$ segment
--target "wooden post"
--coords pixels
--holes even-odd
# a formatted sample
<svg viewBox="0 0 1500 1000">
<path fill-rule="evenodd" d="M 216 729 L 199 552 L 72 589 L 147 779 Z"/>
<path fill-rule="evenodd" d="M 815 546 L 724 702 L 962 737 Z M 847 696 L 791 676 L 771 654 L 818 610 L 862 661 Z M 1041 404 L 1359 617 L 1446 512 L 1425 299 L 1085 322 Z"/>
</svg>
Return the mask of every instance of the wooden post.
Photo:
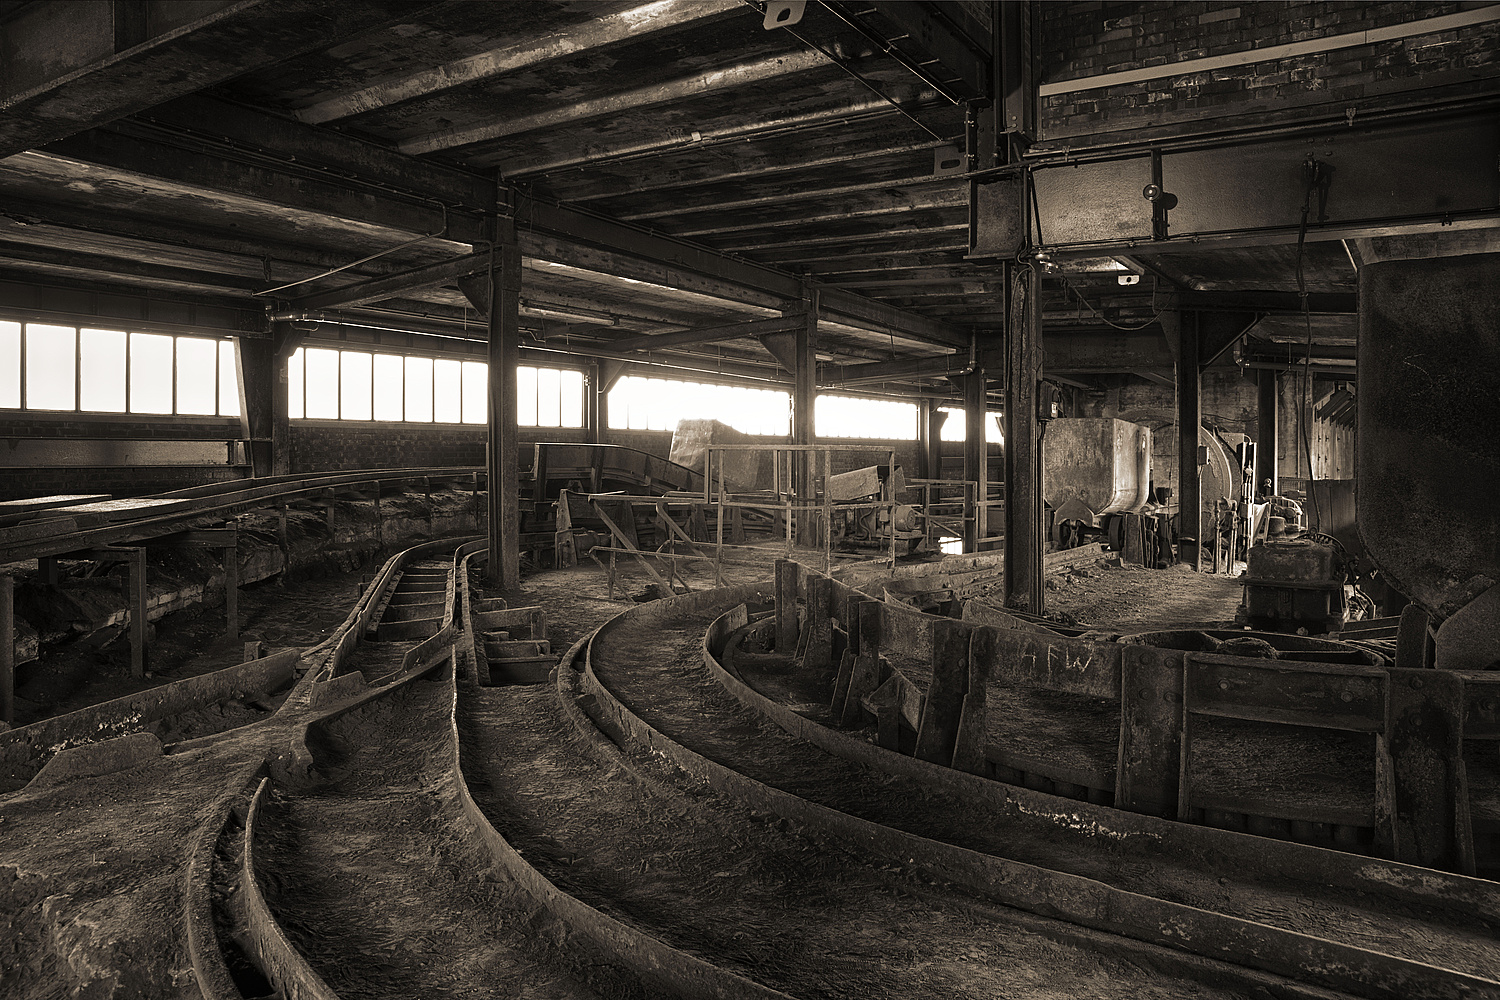
<svg viewBox="0 0 1500 1000">
<path fill-rule="evenodd" d="M 1134 644 L 1122 646 L 1121 683 L 1121 733 L 1116 779 L 1116 808 L 1164 816 L 1175 814 L 1181 754 L 1183 680 L 1185 653 Z"/>
<path fill-rule="evenodd" d="M 1041 495 L 1040 452 L 1037 389 L 1042 373 L 1041 335 L 1041 269 L 1037 266 L 1018 272 L 1011 283 L 1011 300 L 1008 311 L 1005 427 L 1005 604 L 1039 614 L 1044 613 L 1042 561 L 1044 517 Z"/>
<path fill-rule="evenodd" d="M 14 586 L 12 577 L 6 574 L 0 574 L 0 722 L 13 726 L 15 719 L 14 689 L 15 649 L 14 608 L 13 604 Z"/>
<path fill-rule="evenodd" d="M 144 677 L 146 660 L 146 633 L 148 626 L 148 592 L 146 574 L 146 549 L 142 546 L 130 550 L 128 582 L 130 603 L 129 608 L 131 651 L 131 675 L 138 679 Z"/>
<path fill-rule="evenodd" d="M 808 640 L 802 666 L 809 669 L 822 671 L 831 664 L 833 647 L 833 624 L 829 613 L 833 590 L 832 581 L 825 576 L 809 575 L 807 582 L 807 596 L 806 600 Z"/>
<path fill-rule="evenodd" d="M 983 776 L 987 771 L 985 752 L 988 742 L 987 692 L 990 676 L 997 658 L 996 629 L 980 627 L 972 630 L 968 654 L 969 673 L 966 691 L 964 695 L 952 761 L 952 768 Z"/>
<path fill-rule="evenodd" d="M 854 664 L 860 649 L 860 637 L 858 624 L 860 616 L 859 607 L 870 600 L 860 594 L 846 598 L 843 615 L 847 639 L 846 647 L 841 658 L 830 705 L 830 715 L 835 724 L 841 720 L 848 690 L 852 679 Z"/>
<path fill-rule="evenodd" d="M 970 625 L 948 619 L 940 619 L 933 624 L 931 655 L 932 677 L 920 723 L 915 752 L 917 758 L 947 766 L 952 763 L 969 676 L 969 644 L 972 630 Z"/>
<path fill-rule="evenodd" d="M 1464 696 L 1461 677 L 1451 672 L 1426 669 L 1391 668 L 1388 673 L 1386 732 L 1381 739 L 1380 751 L 1387 761 L 1383 811 L 1390 819 L 1394 860 L 1430 868 L 1452 867 L 1463 862 L 1472 865 L 1472 853 L 1458 849 L 1461 840 L 1466 842 L 1471 831 L 1459 830 L 1455 820 L 1460 802 L 1467 803 L 1462 774 Z"/>
<path fill-rule="evenodd" d="M 520 583 L 519 554 L 519 515 L 517 369 L 519 357 L 519 300 L 521 288 L 521 258 L 513 219 L 498 219 L 489 278 L 488 345 L 489 385 L 487 472 L 489 491 L 488 539 L 490 555 L 487 565 L 488 580 L 506 590 L 516 590 Z"/>
<path fill-rule="evenodd" d="M 1176 368 L 1178 439 L 1179 561 L 1198 566 L 1202 534 L 1202 506 L 1197 455 L 1201 418 L 1199 317 L 1196 312 L 1180 319 Z"/>
<path fill-rule="evenodd" d="M 790 560 L 778 560 L 775 564 L 775 590 L 776 609 L 775 647 L 778 653 L 790 655 L 795 651 L 799 635 L 796 600 L 798 565 Z"/>
<path fill-rule="evenodd" d="M 839 724 L 845 728 L 857 728 L 865 723 L 867 714 L 861 703 L 862 697 L 875 691 L 882 683 L 880 657 L 883 605 L 880 601 L 869 600 L 858 604 L 859 651 L 854 660 Z"/>
</svg>

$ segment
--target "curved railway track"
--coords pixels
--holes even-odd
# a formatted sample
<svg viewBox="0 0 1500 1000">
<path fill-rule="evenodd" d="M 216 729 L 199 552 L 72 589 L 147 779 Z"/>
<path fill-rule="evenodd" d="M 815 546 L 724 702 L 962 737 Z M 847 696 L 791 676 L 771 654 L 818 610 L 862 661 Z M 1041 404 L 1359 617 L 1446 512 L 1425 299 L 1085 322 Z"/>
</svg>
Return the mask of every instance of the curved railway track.
<svg viewBox="0 0 1500 1000">
<path fill-rule="evenodd" d="M 528 997 L 1159 997 L 1499 997 L 1496 896 L 1471 880 L 1294 845 L 1277 864 L 1238 863 L 1236 834 L 1213 830 L 1212 849 L 1179 850 L 1169 824 L 1128 815 L 976 778 L 876 749 L 833 730 L 807 731 L 723 667 L 718 650 L 740 603 L 766 604 L 770 588 L 733 587 L 631 608 L 573 647 L 545 683 L 498 683 L 517 674 L 488 668 L 484 654 L 521 641 L 501 628 L 526 616 L 470 597 L 469 572 L 483 550 L 449 541 L 420 545 L 387 561 L 333 637 L 300 657 L 301 678 L 273 716 L 249 726 L 168 747 L 157 771 L 192 765 L 200 797 L 176 879 L 182 949 L 202 997 L 437 997 L 506 994 Z"/>
</svg>

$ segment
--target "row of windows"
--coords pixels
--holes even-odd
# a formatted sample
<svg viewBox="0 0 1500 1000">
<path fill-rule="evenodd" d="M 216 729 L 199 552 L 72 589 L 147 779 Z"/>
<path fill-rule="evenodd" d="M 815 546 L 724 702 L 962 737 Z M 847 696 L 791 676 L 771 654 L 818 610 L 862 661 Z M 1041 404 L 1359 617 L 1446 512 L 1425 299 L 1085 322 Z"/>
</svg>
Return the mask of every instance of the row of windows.
<svg viewBox="0 0 1500 1000">
<path fill-rule="evenodd" d="M 239 416 L 239 396 L 233 341 L 0 321 L 0 408 L 66 411 Z M 483 424 L 488 408 L 487 364 L 483 362 L 304 347 L 293 354 L 288 365 L 289 416 L 299 418 Z M 749 435 L 790 435 L 790 396 L 783 391 L 631 376 L 619 379 L 609 396 L 609 425 L 616 429 L 673 430 L 682 419 L 715 419 Z M 815 403 L 815 433 L 819 438 L 917 439 L 917 406 L 897 401 L 820 394 Z M 584 375 L 576 370 L 520 366 L 517 372 L 518 423 L 523 426 L 576 428 L 584 425 Z M 942 441 L 964 441 L 965 425 L 962 409 L 943 408 L 949 415 L 942 428 Z M 987 422 L 987 440 L 1001 440 L 996 420 L 991 414 Z"/>
<path fill-rule="evenodd" d="M 0 408 L 85 412 L 239 416 L 240 412 L 237 375 L 233 340 L 151 334 L 35 323 L 0 322 Z"/>
<path fill-rule="evenodd" d="M 488 407 L 488 363 L 303 347 L 294 353 L 288 363 L 289 415 L 294 418 L 464 423 L 486 423 Z M 518 423 L 523 426 L 583 427 L 584 377 L 580 371 L 520 366 L 517 370 Z"/>
</svg>

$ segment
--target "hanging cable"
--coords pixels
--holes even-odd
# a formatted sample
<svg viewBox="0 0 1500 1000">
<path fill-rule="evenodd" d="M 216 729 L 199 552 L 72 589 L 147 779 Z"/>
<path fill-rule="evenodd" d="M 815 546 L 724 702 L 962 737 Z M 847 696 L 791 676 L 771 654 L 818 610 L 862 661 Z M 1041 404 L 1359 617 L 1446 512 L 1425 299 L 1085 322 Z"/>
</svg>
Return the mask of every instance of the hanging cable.
<svg viewBox="0 0 1500 1000">
<path fill-rule="evenodd" d="M 1084 298 L 1082 294 L 1067 281 L 1066 277 L 1061 278 L 1064 287 L 1073 293 L 1084 306 L 1099 319 L 1112 328 L 1126 332 L 1136 332 L 1144 329 L 1157 322 L 1161 316 L 1161 312 L 1156 305 L 1158 283 L 1153 275 L 1151 308 L 1153 313 L 1151 318 L 1137 325 L 1131 326 L 1120 324 L 1110 320 Z"/>
<path fill-rule="evenodd" d="M 1321 516 L 1313 484 L 1314 480 L 1314 456 L 1312 451 L 1308 422 L 1313 419 L 1310 404 L 1312 333 L 1309 301 L 1304 272 L 1304 248 L 1312 197 L 1321 179 L 1321 165 L 1309 154 L 1303 165 L 1304 200 L 1298 234 L 1295 273 L 1306 332 L 1303 379 L 1302 405 L 1299 420 L 1301 427 L 1301 443 L 1307 451 L 1308 473 L 1307 496 L 1312 505 L 1314 517 L 1321 528 Z"/>
<path fill-rule="evenodd" d="M 889 104 L 934 140 L 943 141 L 943 137 L 939 135 L 909 112 L 898 102 L 824 48 L 805 38 L 790 27 L 782 27 L 777 30 L 784 30 L 804 45 L 820 53 L 833 64 Z M 744 0 L 745 4 L 761 12 L 761 6 L 754 0 Z"/>
<path fill-rule="evenodd" d="M 442 206 L 443 222 L 441 230 L 435 233 L 424 234 L 352 262 L 327 270 L 322 273 L 272 288 L 254 292 L 253 296 L 265 296 L 330 276 L 428 240 L 445 236 L 448 230 L 448 207 L 440 202 L 433 202 Z"/>
</svg>

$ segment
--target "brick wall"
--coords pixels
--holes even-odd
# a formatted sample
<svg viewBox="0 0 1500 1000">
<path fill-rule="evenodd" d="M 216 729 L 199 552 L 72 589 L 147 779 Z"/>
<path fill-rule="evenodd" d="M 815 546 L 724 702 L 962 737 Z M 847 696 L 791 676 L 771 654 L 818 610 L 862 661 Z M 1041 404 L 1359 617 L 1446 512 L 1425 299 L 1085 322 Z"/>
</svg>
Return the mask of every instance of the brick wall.
<svg viewBox="0 0 1500 1000">
<path fill-rule="evenodd" d="M 1102 88 L 1075 91 L 1042 97 L 1039 126 L 1042 140 L 1125 129 L 1188 124 L 1207 117 L 1278 112 L 1301 108 L 1358 112 L 1397 102 L 1412 91 L 1445 88 L 1460 93 L 1490 87 L 1500 72 L 1500 22 L 1494 22 L 1287 57 L 1228 65 Z M 1288 2 L 1095 3 L 1040 3 L 1039 57 L 1042 83 L 1048 84 L 1322 39 L 1454 14 L 1472 5 L 1456 2 L 1341 3 L 1334 0 L 1292 0 Z"/>
</svg>

